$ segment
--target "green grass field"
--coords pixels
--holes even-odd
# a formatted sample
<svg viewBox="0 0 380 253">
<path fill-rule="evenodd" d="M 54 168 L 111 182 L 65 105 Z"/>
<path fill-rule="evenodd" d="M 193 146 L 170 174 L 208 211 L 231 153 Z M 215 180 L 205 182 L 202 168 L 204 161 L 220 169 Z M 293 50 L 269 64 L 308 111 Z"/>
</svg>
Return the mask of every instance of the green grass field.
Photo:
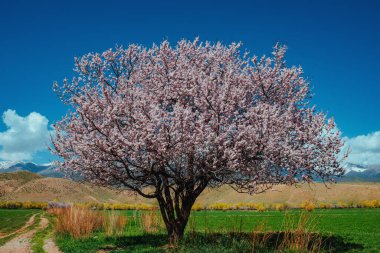
<svg viewBox="0 0 380 253">
<path fill-rule="evenodd" d="M 14 209 L 0 209 L 0 233 L 9 233 L 17 229 L 22 227 L 29 219 L 32 215 L 37 213 L 41 211 L 37 210 L 19 209 L 12 210 Z"/>
<path fill-rule="evenodd" d="M 183 242 L 177 249 L 168 248 L 164 230 L 148 234 L 142 231 L 139 222 L 140 212 L 132 211 L 119 211 L 124 215 L 128 216 L 128 223 L 124 235 L 117 237 L 106 237 L 104 233 L 97 232 L 87 239 L 74 239 L 66 235 L 57 236 L 56 241 L 61 250 L 66 253 L 95 252 L 102 249 L 108 252 L 225 252 L 251 252 L 251 232 L 260 225 L 260 231 L 271 231 L 275 234 L 269 240 L 273 244 L 281 234 L 277 231 L 282 231 L 291 224 L 297 224 L 301 212 L 296 210 L 286 212 L 270 211 L 261 213 L 253 211 L 205 211 L 193 212 L 187 228 L 187 232 Z M 327 210 L 316 210 L 310 213 L 308 229 L 322 235 L 324 245 L 323 249 L 328 252 L 380 252 L 380 209 L 331 209 Z M 268 247 L 262 248 L 260 252 L 272 252 L 270 243 Z"/>
</svg>

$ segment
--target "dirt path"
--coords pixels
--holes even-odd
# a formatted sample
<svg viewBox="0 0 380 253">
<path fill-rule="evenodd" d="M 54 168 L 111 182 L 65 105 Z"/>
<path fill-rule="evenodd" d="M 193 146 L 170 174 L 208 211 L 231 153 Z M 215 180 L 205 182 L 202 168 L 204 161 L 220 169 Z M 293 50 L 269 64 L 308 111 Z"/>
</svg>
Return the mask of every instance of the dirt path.
<svg viewBox="0 0 380 253">
<path fill-rule="evenodd" d="M 38 227 L 26 232 L 24 232 L 28 227 L 32 226 L 35 222 L 35 218 L 36 214 L 34 214 L 24 225 L 24 226 L 9 234 L 4 235 L 6 236 L 1 235 L 0 239 L 11 235 L 18 234 L 18 236 L 12 239 L 2 246 L 0 246 L 0 253 L 32 253 L 32 246 L 31 241 L 35 233 L 39 231 L 47 228 L 49 224 L 49 220 L 42 216 Z M 48 253 L 62 253 L 56 245 L 52 238 L 47 238 L 49 239 L 45 239 L 43 247 L 44 251 Z"/>
<path fill-rule="evenodd" d="M 62 253 L 56 245 L 54 241 L 50 238 L 49 238 L 45 240 L 44 243 L 43 250 L 44 248 L 45 252 L 50 253 Z"/>
<path fill-rule="evenodd" d="M 8 242 L 4 245 L 0 247 L 0 253 L 11 253 L 15 252 L 20 253 L 27 253 L 31 252 L 31 249 L 30 240 L 35 232 L 36 232 L 35 229 L 34 229 L 15 238 Z"/>
<path fill-rule="evenodd" d="M 49 222 L 46 218 L 42 217 L 39 224 L 39 227 L 25 233 L 23 233 L 13 239 L 9 241 L 4 245 L 0 247 L 0 253 L 28 253 L 32 252 L 31 245 L 31 240 L 34 234 L 38 231 L 47 227 Z M 33 217 L 33 221 L 32 225 L 34 223 L 34 219 Z"/>
</svg>

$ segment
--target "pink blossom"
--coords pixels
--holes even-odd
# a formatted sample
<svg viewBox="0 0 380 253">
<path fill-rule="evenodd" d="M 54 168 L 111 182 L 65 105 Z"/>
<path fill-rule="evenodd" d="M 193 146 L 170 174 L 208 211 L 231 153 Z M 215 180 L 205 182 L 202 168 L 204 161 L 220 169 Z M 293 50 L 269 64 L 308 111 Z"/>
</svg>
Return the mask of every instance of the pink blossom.
<svg viewBox="0 0 380 253">
<path fill-rule="evenodd" d="M 317 178 L 330 182 L 343 173 L 338 156 L 343 144 L 332 120 L 327 120 L 326 115 L 311 107 L 309 84 L 302 76 L 303 70 L 299 67 L 287 67 L 283 57 L 287 48 L 276 45 L 271 57 L 250 57 L 240 51 L 241 45 L 233 43 L 228 46 L 219 43 L 199 42 L 197 38 L 193 41 L 182 40 L 172 47 L 167 40 L 150 48 L 131 44 L 127 49 L 121 47 L 98 54 L 91 53 L 75 60 L 75 76 L 71 82 L 64 80 L 63 84 L 54 86 L 61 99 L 71 107 L 72 111 L 55 125 L 54 152 L 63 159 L 61 167 L 65 171 L 79 173 L 86 179 L 99 184 L 129 188 L 146 197 L 158 199 L 166 218 L 170 221 L 171 212 L 170 201 L 178 218 L 185 218 L 188 211 L 186 207 L 193 204 L 197 196 L 208 186 L 230 185 L 239 191 L 254 193 L 263 191 L 277 184 L 293 184 L 300 180 L 310 181 Z"/>
</svg>

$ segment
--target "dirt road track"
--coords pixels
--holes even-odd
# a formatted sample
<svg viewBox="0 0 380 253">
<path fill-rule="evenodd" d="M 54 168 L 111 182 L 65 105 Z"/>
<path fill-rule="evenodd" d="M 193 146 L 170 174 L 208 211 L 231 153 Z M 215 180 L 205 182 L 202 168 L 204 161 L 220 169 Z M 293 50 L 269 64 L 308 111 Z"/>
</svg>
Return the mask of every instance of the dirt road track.
<svg viewBox="0 0 380 253">
<path fill-rule="evenodd" d="M 35 233 L 48 227 L 49 222 L 47 218 L 43 217 L 41 219 L 38 227 L 24 233 L 21 233 L 29 227 L 34 224 L 35 214 L 29 220 L 23 227 L 16 231 L 11 234 L 20 233 L 17 237 L 12 239 L 2 246 L 0 246 L 0 253 L 32 253 L 32 246 L 31 242 L 33 237 Z M 43 250 L 48 253 L 62 253 L 51 238 L 44 240 Z"/>
</svg>

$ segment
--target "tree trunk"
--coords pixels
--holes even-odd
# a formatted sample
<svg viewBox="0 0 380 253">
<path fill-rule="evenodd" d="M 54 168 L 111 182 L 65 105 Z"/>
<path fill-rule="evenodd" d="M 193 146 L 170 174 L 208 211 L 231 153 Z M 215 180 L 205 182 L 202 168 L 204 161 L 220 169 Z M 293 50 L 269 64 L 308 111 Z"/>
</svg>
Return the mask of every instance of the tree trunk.
<svg viewBox="0 0 380 253">
<path fill-rule="evenodd" d="M 197 187 L 195 181 L 179 186 L 175 188 L 169 186 L 167 178 L 163 178 L 161 182 L 162 184 L 157 193 L 157 198 L 159 205 L 161 214 L 164 222 L 167 229 L 170 244 L 175 244 L 179 242 L 183 237 L 185 229 L 189 219 L 192 207 L 196 199 L 206 187 L 208 183 L 208 179 L 203 179 L 197 183 Z"/>
<path fill-rule="evenodd" d="M 164 199 L 162 195 L 157 198 L 159 205 L 161 214 L 164 222 L 167 229 L 170 244 L 175 244 L 179 242 L 183 237 L 184 233 L 191 211 L 191 209 L 195 201 L 194 196 L 190 196 L 184 199 L 183 198 L 180 204 L 179 201 L 175 196 L 174 202 L 170 195 L 166 195 Z"/>
<path fill-rule="evenodd" d="M 180 208 L 180 212 L 176 212 L 172 209 L 171 204 L 165 203 L 162 206 L 159 200 L 160 209 L 163 220 L 167 229 L 170 244 L 175 244 L 179 242 L 183 237 L 186 226 L 187 225 L 191 210 L 192 204 L 189 206 L 182 206 L 182 208 Z"/>
<path fill-rule="evenodd" d="M 179 242 L 183 237 L 187 222 L 187 220 L 184 222 L 178 222 L 176 223 L 171 231 L 168 231 L 169 239 L 169 243 L 171 244 L 175 244 Z"/>
</svg>

